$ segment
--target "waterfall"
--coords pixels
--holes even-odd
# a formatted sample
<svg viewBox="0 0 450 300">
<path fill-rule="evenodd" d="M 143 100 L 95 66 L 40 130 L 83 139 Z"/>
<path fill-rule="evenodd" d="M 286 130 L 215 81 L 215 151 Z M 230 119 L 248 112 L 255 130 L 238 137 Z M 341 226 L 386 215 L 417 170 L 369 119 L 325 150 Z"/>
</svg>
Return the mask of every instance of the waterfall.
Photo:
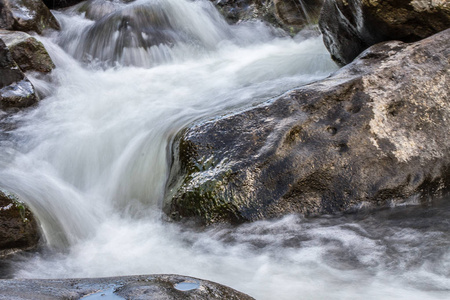
<svg viewBox="0 0 450 300">
<path fill-rule="evenodd" d="M 165 0 L 108 1 L 92 0 L 55 13 L 63 30 L 40 38 L 57 66 L 48 79 L 30 75 L 33 83 L 44 97 L 38 106 L 10 117 L 7 121 L 15 128 L 0 143 L 0 187 L 16 194 L 29 205 L 40 221 L 47 244 L 45 251 L 14 263 L 13 276 L 20 278 L 90 277 L 158 273 L 178 273 L 213 280 L 250 294 L 258 299 L 323 299 L 327 298 L 354 299 L 364 287 L 369 299 L 385 298 L 440 299 L 449 286 L 448 271 L 449 251 L 431 256 L 433 245 L 448 244 L 448 232 L 438 230 L 432 234 L 396 223 L 389 227 L 380 227 L 382 220 L 359 220 L 338 217 L 306 220 L 297 216 L 245 225 L 235 228 L 225 226 L 212 228 L 201 232 L 162 221 L 161 210 L 170 161 L 170 147 L 175 134 L 190 124 L 260 104 L 293 88 L 325 77 L 337 69 L 319 37 L 290 39 L 263 22 L 249 22 L 231 26 L 226 23 L 209 1 Z M 416 238 L 425 242 L 415 250 L 431 257 L 425 266 L 419 267 L 415 254 L 405 254 L 402 244 Z M 407 264 L 412 272 L 399 279 L 397 274 Z M 388 231 L 390 241 L 378 239 L 379 230 Z"/>
</svg>

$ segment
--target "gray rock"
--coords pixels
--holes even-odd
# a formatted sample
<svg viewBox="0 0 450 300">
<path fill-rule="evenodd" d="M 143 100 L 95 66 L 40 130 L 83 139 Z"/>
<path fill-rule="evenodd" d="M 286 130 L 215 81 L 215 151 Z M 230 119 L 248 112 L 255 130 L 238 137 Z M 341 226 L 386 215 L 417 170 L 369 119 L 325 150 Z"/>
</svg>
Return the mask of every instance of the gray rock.
<svg viewBox="0 0 450 300">
<path fill-rule="evenodd" d="M 199 300 L 204 299 L 211 299 L 250 300 L 254 298 L 222 285 L 208 281 L 190 277 L 175 275 L 143 275 L 136 276 L 84 279 L 40 280 L 28 280 L 24 279 L 6 280 L 0 280 L 0 299 L 13 299 L 17 300 L 42 299 L 87 299 L 122 299 L 145 300 L 143 299 L 162 300 L 195 299 Z"/>
<path fill-rule="evenodd" d="M 30 81 L 25 76 L 14 61 L 8 48 L 0 38 L 0 109 L 15 108 L 22 108 L 30 106 L 34 104 L 39 100 L 37 96 L 34 88 Z"/>
<path fill-rule="evenodd" d="M 276 27 L 281 28 L 290 33 L 295 34 L 308 25 L 317 23 L 319 14 L 324 0 L 304 0 L 300 1 L 290 0 L 215 0 L 213 2 L 221 13 L 231 25 L 242 21 L 259 20 L 264 21 Z"/>
<path fill-rule="evenodd" d="M 39 227 L 31 212 L 24 203 L 20 201 L 17 197 L 0 189 L 0 257 L 16 252 L 16 251 L 29 250 L 37 247 L 40 237 Z"/>
<path fill-rule="evenodd" d="M 197 218 L 204 224 L 224 221 L 236 223 L 282 216 L 291 213 L 301 213 L 307 215 L 325 214 L 354 210 L 363 207 L 377 207 L 405 201 L 426 202 L 434 195 L 440 194 L 450 187 L 450 140 L 447 135 L 450 124 L 449 85 L 450 79 L 450 29 L 410 45 L 400 42 L 386 42 L 371 47 L 356 60 L 327 79 L 298 88 L 255 108 L 191 126 L 179 134 L 173 147 L 174 161 L 164 211 L 174 219 L 189 217 Z"/>
<path fill-rule="evenodd" d="M 47 7 L 41 0 L 0 0 L 0 29 L 23 31 L 33 31 L 40 34 L 44 29 L 52 29 L 59 30 L 60 28 L 59 24 Z"/>
<path fill-rule="evenodd" d="M 55 66 L 48 53 L 41 42 L 40 42 L 28 34 L 23 32 L 14 31 L 0 30 L 0 39 L 2 39 L 10 51 L 13 59 L 22 71 L 22 72 L 31 71 L 36 71 L 46 73 L 51 71 Z"/>
<path fill-rule="evenodd" d="M 386 0 L 382 1 L 364 0 L 325 0 L 319 23 L 324 39 L 325 44 L 334 59 L 341 64 L 349 63 L 364 50 L 370 46 L 382 41 L 397 40 L 405 42 L 413 42 L 425 38 L 450 27 L 450 1 L 444 0 L 430 1 L 408 0 Z"/>
<path fill-rule="evenodd" d="M 273 25 L 280 25 L 278 21 L 275 17 L 275 12 L 273 2 L 272 0 L 211 0 L 215 5 L 222 15 L 224 16 L 228 23 L 233 24 L 244 21 L 255 20 L 255 19 L 265 21 Z"/>
</svg>

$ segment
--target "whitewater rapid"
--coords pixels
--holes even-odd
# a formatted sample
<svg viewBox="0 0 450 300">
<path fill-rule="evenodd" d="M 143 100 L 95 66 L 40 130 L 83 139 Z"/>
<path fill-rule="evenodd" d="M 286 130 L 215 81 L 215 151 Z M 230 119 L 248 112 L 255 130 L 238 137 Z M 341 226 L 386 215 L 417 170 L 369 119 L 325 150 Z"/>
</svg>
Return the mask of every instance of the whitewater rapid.
<svg viewBox="0 0 450 300">
<path fill-rule="evenodd" d="M 171 141 L 181 129 L 196 121 L 205 120 L 260 104 L 293 88 L 325 77 L 337 69 L 317 34 L 300 34 L 293 39 L 260 22 L 229 26 L 209 1 L 140 0 L 127 4 L 117 1 L 85 9 L 80 6 L 55 13 L 63 29 L 40 38 L 57 66 L 48 78 L 28 74 L 43 98 L 38 106 L 10 117 L 5 121 L 14 128 L 0 142 L 0 186 L 16 194 L 29 205 L 40 221 L 47 244 L 40 253 L 20 258 L 12 263 L 10 275 L 17 278 L 66 278 L 168 273 L 182 274 L 211 280 L 233 287 L 258 299 L 354 299 L 362 295 L 368 299 L 440 299 L 449 289 L 450 249 L 449 234 L 445 229 L 445 217 L 436 218 L 441 226 L 436 229 L 415 227 L 396 222 L 386 225 L 383 218 L 326 217 L 309 220 L 296 216 L 244 225 L 234 228 L 223 226 L 200 231 L 163 221 L 161 210 L 171 159 Z M 416 247 L 415 240 L 427 243 Z"/>
</svg>

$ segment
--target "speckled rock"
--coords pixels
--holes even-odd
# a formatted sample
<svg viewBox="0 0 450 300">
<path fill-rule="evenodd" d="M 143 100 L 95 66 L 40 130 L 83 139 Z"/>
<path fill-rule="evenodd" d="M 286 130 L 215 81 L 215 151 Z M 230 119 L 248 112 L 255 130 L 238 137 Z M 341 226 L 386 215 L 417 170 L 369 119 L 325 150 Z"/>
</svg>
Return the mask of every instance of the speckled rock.
<svg viewBox="0 0 450 300">
<path fill-rule="evenodd" d="M 39 299 L 57 300 L 60 299 L 96 299 L 105 298 L 143 300 L 151 299 L 154 300 L 177 300 L 181 299 L 204 300 L 226 299 L 233 300 L 250 300 L 254 298 L 230 288 L 219 284 L 208 281 L 195 278 L 177 275 L 143 275 L 141 276 L 134 276 L 103 278 L 83 279 L 39 280 L 0 280 L 0 299 L 4 300 L 8 299 L 25 300 L 37 299 L 35 295 L 39 295 Z"/>
<path fill-rule="evenodd" d="M 13 59 L 11 54 L 8 48 L 0 38 L 0 109 L 17 108 L 22 108 L 30 106 L 36 103 L 38 100 L 34 87 L 19 68 Z"/>
<path fill-rule="evenodd" d="M 382 41 L 397 40 L 408 42 L 418 41 L 450 27 L 450 1 L 444 0 L 427 1 L 423 0 L 385 0 L 381 1 L 375 0 L 325 0 L 319 24 L 324 37 L 325 44 L 334 59 L 341 64 L 349 63 L 364 50 L 370 46 Z"/>
<path fill-rule="evenodd" d="M 0 28 L 8 30 L 24 31 L 28 32 L 33 31 L 40 34 L 46 29 L 52 29 L 59 30 L 59 24 L 47 7 L 41 0 L 0 0 Z"/>
<path fill-rule="evenodd" d="M 23 72 L 30 71 L 36 71 L 46 73 L 51 71 L 55 66 L 48 53 L 41 42 L 40 42 L 33 37 L 24 32 L 0 30 L 0 39 L 2 39 L 10 51 L 13 59 Z"/>
<path fill-rule="evenodd" d="M 244 21 L 255 20 L 255 19 L 267 22 L 273 24 L 279 25 L 278 21 L 275 17 L 275 12 L 274 5 L 272 0 L 211 0 L 230 25 Z"/>
<path fill-rule="evenodd" d="M 174 161 L 164 210 L 172 219 L 196 218 L 205 224 L 224 221 L 235 223 L 277 217 L 292 213 L 314 215 L 356 210 L 362 207 L 377 207 L 405 201 L 427 202 L 435 195 L 442 193 L 450 187 L 450 140 L 447 135 L 450 124 L 449 81 L 450 77 L 450 29 L 416 43 L 386 42 L 371 47 L 356 60 L 327 79 L 299 88 L 255 108 L 191 126 L 180 133 L 173 147 Z"/>
<path fill-rule="evenodd" d="M 0 189 L 0 257 L 7 255 L 20 250 L 29 250 L 35 248 L 38 244 L 40 236 L 38 226 L 30 210 L 15 196 Z"/>
</svg>

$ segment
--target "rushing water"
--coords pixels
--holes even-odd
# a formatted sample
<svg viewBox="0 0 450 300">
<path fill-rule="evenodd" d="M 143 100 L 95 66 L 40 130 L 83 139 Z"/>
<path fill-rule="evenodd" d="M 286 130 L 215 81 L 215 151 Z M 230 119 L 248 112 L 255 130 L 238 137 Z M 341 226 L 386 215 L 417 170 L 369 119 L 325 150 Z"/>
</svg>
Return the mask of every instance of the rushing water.
<svg viewBox="0 0 450 300">
<path fill-rule="evenodd" d="M 261 103 L 292 88 L 324 77 L 336 69 L 323 45 L 320 37 L 284 37 L 277 31 L 258 22 L 229 26 L 208 1 L 162 0 L 140 0 L 127 4 L 118 1 L 106 2 L 95 0 L 89 7 L 84 4 L 57 14 L 63 30 L 41 38 L 57 66 L 49 78 L 32 77 L 33 82 L 44 98 L 37 107 L 4 120 L 14 130 L 3 132 L 0 144 L 0 186 L 18 195 L 27 202 L 40 220 L 47 242 L 46 250 L 12 263 L 11 275 L 18 278 L 47 278 L 90 277 L 160 273 L 176 273 L 216 281 L 250 294 L 258 299 L 355 299 L 363 295 L 368 299 L 441 299 L 450 292 L 449 206 L 445 204 L 431 208 L 409 207 L 372 214 L 311 219 L 289 216 L 280 220 L 258 222 L 234 228 L 223 226 L 201 231 L 162 221 L 160 212 L 170 161 L 170 143 L 180 129 L 196 120 L 205 119 Z"/>
</svg>

